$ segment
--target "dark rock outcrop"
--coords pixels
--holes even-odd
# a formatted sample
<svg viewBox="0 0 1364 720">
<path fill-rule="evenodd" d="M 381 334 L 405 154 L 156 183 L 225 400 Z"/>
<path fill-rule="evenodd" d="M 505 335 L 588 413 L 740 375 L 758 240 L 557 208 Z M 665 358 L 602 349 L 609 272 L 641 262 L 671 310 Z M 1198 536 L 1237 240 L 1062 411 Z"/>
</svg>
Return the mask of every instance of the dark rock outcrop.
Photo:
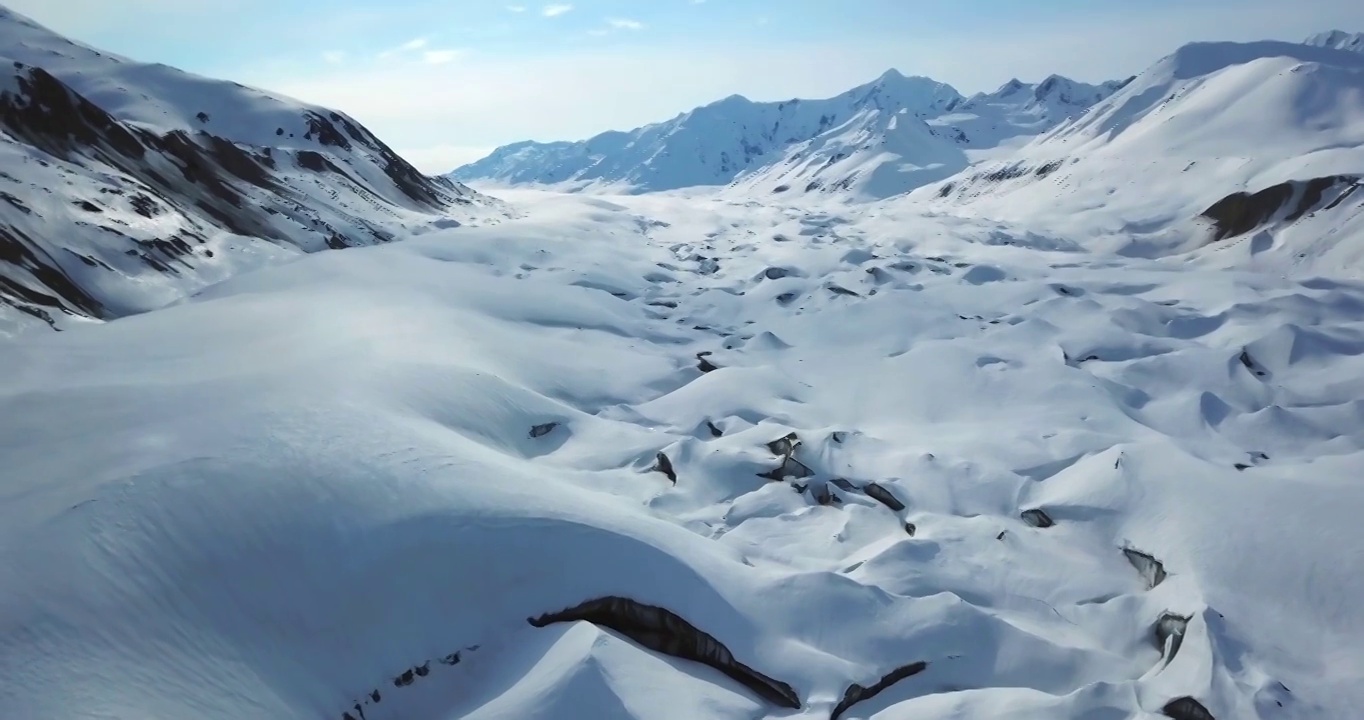
<svg viewBox="0 0 1364 720">
<path fill-rule="evenodd" d="M 898 512 L 905 509 L 906 505 L 893 495 L 889 490 L 877 483 L 871 482 L 863 487 L 863 491 L 870 497 L 880 502 L 892 510 Z"/>
<path fill-rule="evenodd" d="M 1021 512 L 1021 519 L 1032 527 L 1041 528 L 1049 528 L 1055 525 L 1054 521 L 1043 509 L 1031 509 Z"/>
<path fill-rule="evenodd" d="M 1168 663 L 1174 659 L 1181 646 L 1191 618 L 1167 612 L 1162 614 L 1155 624 L 1154 631 L 1156 645 L 1161 651 L 1166 663 Z"/>
<path fill-rule="evenodd" d="M 533 426 L 530 431 L 530 438 L 540 438 L 552 432 L 558 427 L 559 423 L 555 422 L 550 422 L 548 423 L 538 424 Z"/>
<path fill-rule="evenodd" d="M 1124 548 L 1123 552 L 1128 561 L 1145 579 L 1148 589 L 1153 589 L 1166 579 L 1167 574 L 1162 563 L 1151 555 L 1131 548 Z"/>
<path fill-rule="evenodd" d="M 672 484 L 676 485 L 677 481 L 677 476 L 671 461 L 665 453 L 659 452 L 656 456 L 656 460 L 655 464 L 650 470 L 654 472 L 659 472 L 663 474 L 670 480 Z"/>
<path fill-rule="evenodd" d="M 697 628 L 679 616 L 663 608 L 619 597 L 606 597 L 583 603 L 572 608 L 527 619 L 533 627 L 543 627 L 555 623 L 584 621 L 615 631 L 644 647 L 670 656 L 704 664 L 718 670 L 772 704 L 785 708 L 800 709 L 801 701 L 790 685 L 767 676 L 738 661 L 720 641 Z"/>
<path fill-rule="evenodd" d="M 1189 697 L 1182 697 L 1170 701 L 1162 709 L 1163 714 L 1175 720 L 1215 720 L 1211 712 L 1196 699 Z"/>
<path fill-rule="evenodd" d="M 1294 222 L 1321 206 L 1328 196 L 1333 196 L 1323 209 L 1332 209 L 1360 187 L 1361 177 L 1338 175 L 1283 182 L 1253 193 L 1237 192 L 1224 197 L 1200 214 L 1214 223 L 1214 241 L 1242 235 L 1256 229 L 1277 218 L 1288 223 Z"/>
<path fill-rule="evenodd" d="M 921 672 L 929 666 L 927 662 L 919 661 L 896 669 L 887 674 L 871 686 L 867 687 L 854 683 L 847 688 L 841 701 L 835 706 L 830 715 L 830 720 L 837 720 L 844 713 L 855 704 L 872 698 L 897 683 Z"/>
</svg>

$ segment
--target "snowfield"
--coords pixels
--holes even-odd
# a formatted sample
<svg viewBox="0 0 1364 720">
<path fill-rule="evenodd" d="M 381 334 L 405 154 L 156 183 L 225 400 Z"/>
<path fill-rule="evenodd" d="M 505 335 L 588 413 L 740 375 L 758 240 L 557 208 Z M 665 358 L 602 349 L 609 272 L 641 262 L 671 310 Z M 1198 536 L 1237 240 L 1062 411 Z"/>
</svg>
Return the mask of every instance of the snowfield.
<svg viewBox="0 0 1364 720">
<path fill-rule="evenodd" d="M 901 201 L 856 210 L 657 195 L 601 196 L 498 189 L 519 217 L 494 227 L 455 227 L 392 244 L 307 255 L 221 282 L 172 307 L 64 333 L 30 334 L 0 345 L 0 708 L 12 718 L 313 718 L 387 720 L 630 718 L 1205 718 L 1352 718 L 1364 699 L 1364 486 L 1364 284 L 1346 279 L 1222 269 L 1205 258 L 1122 258 L 991 222 L 932 215 Z"/>
</svg>

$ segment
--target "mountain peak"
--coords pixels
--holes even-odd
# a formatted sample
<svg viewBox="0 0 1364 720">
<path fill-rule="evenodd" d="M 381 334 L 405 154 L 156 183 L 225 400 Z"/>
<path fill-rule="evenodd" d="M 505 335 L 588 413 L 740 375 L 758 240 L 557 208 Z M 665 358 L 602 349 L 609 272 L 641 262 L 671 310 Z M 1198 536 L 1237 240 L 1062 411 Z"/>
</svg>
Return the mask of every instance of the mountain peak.
<svg viewBox="0 0 1364 720">
<path fill-rule="evenodd" d="M 1307 45 L 1360 52 L 1364 52 L 1364 33 L 1350 33 L 1342 30 L 1334 29 L 1309 36 L 1303 43 Z"/>
</svg>

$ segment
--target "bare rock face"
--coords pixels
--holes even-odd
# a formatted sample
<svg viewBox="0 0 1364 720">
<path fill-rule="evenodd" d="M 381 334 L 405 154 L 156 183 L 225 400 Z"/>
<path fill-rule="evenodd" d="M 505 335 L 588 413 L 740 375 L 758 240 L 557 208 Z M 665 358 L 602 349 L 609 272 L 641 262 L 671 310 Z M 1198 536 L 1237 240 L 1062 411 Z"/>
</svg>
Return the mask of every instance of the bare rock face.
<svg viewBox="0 0 1364 720">
<path fill-rule="evenodd" d="M 887 489 L 875 482 L 871 482 L 864 486 L 863 491 L 870 497 L 885 505 L 893 511 L 899 512 L 903 510 L 907 507 Z"/>
<path fill-rule="evenodd" d="M 847 688 L 842 699 L 835 707 L 830 715 L 830 720 L 838 720 L 842 714 L 854 705 L 865 700 L 871 699 L 896 683 L 921 672 L 929 666 L 927 662 L 919 661 L 896 669 L 887 674 L 870 687 L 865 687 L 859 684 L 854 683 Z"/>
<path fill-rule="evenodd" d="M 1212 221 L 1215 227 L 1214 241 L 1245 234 L 1258 228 L 1279 216 L 1285 222 L 1293 223 L 1326 202 L 1324 209 L 1330 209 L 1342 202 L 1360 186 L 1360 178 L 1351 176 L 1325 176 L 1302 181 L 1290 181 L 1271 186 L 1254 193 L 1238 192 L 1226 196 L 1205 210 L 1201 216 Z"/>
<path fill-rule="evenodd" d="M 1163 714 L 1176 720 L 1215 720 L 1214 716 L 1196 699 L 1189 697 L 1182 697 L 1168 702 L 1162 709 Z"/>
<path fill-rule="evenodd" d="M 1161 650 L 1166 663 L 1173 660 L 1181 647 L 1187 628 L 1191 618 L 1167 612 L 1162 614 L 1155 625 L 1154 632 L 1157 647 Z"/>
<path fill-rule="evenodd" d="M 1162 563 L 1149 554 L 1130 548 L 1124 548 L 1123 552 L 1127 559 L 1146 581 L 1148 589 L 1153 589 L 1166 579 L 1167 574 Z"/>
<path fill-rule="evenodd" d="M 790 685 L 769 677 L 736 660 L 731 651 L 714 637 L 700 630 L 679 616 L 663 608 L 619 597 L 606 597 L 583 603 L 573 608 L 528 619 L 533 627 L 544 627 L 554 623 L 584 621 L 615 631 L 648 649 L 682 659 L 702 663 L 718 670 L 772 704 L 785 708 L 800 709 L 801 701 Z"/>
<path fill-rule="evenodd" d="M 1054 521 L 1043 509 L 1030 509 L 1022 512 L 1021 517 L 1022 520 L 1033 527 L 1040 528 L 1049 528 L 1055 525 Z"/>
<path fill-rule="evenodd" d="M 539 438 L 549 434 L 558 427 L 558 422 L 550 422 L 533 426 L 530 432 L 530 438 Z"/>
<path fill-rule="evenodd" d="M 675 486 L 677 482 L 677 475 L 670 460 L 666 454 L 659 452 L 656 457 L 656 462 L 651 471 L 663 473 Z"/>
</svg>

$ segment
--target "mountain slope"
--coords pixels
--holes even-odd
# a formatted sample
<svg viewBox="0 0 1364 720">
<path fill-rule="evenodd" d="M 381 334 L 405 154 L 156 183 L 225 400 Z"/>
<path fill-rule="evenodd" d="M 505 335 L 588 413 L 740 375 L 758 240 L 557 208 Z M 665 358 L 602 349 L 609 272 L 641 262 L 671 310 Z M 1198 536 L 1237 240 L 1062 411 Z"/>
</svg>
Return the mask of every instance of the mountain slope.
<svg viewBox="0 0 1364 720">
<path fill-rule="evenodd" d="M 1199 249 L 1234 225 L 1238 239 L 1214 245 L 1215 249 L 1233 249 L 1227 261 L 1362 266 L 1364 244 L 1358 241 L 1364 196 L 1353 191 L 1364 162 L 1364 55 L 1335 49 L 1280 42 L 1191 44 L 1164 58 L 1091 111 L 1035 140 L 1011 158 L 972 168 L 940 184 L 914 192 L 908 201 L 946 205 L 1075 237 L 1092 235 L 1124 253 L 1161 254 Z M 1263 227 L 1268 232 L 1247 245 L 1237 242 L 1245 232 Z M 1238 194 L 1256 198 L 1253 211 L 1235 201 Z"/>
<path fill-rule="evenodd" d="M 232 83 L 199 78 L 164 66 L 141 64 L 76 44 L 0 7 L 0 161 L 0 322 L 0 334 L 39 319 L 55 327 L 85 318 L 109 318 L 152 309 L 243 268 L 312 250 L 384 242 L 405 229 L 472 217 L 487 200 L 449 179 L 425 177 L 359 124 L 340 113 L 275 97 Z"/>
</svg>

